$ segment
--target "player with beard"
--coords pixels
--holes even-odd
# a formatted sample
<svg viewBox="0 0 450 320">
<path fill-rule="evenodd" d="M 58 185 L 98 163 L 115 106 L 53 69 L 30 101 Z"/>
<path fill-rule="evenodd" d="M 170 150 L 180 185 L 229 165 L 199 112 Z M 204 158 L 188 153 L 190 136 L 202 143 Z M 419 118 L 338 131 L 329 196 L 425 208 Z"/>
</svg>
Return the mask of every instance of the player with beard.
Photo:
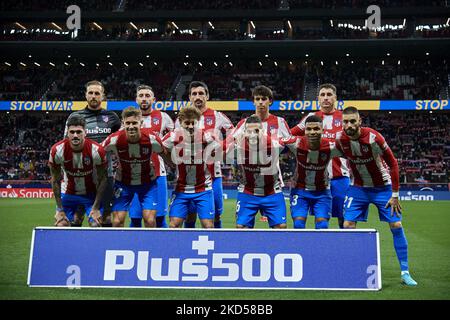
<svg viewBox="0 0 450 320">
<path fill-rule="evenodd" d="M 174 123 L 168 114 L 159 110 L 151 109 L 155 101 L 154 91 L 149 85 L 141 85 L 137 87 L 136 94 L 136 101 L 142 113 L 142 128 L 149 128 L 153 133 L 161 138 L 166 134 L 174 130 Z M 166 174 L 165 164 L 161 156 L 155 153 L 152 156 L 152 162 L 155 167 L 155 171 L 157 190 L 157 209 L 156 224 L 158 228 L 167 228 L 167 224 L 165 219 L 168 209 L 167 172 Z M 141 227 L 142 215 L 142 210 L 136 194 L 131 204 L 129 213 L 130 219 L 130 227 Z"/>
<path fill-rule="evenodd" d="M 310 113 L 302 119 L 300 123 L 291 129 L 292 135 L 297 136 L 305 136 L 305 122 L 308 117 L 315 115 L 323 119 L 323 137 L 334 141 L 338 133 L 342 131 L 342 111 L 336 109 L 335 105 L 337 100 L 336 87 L 332 84 L 327 83 L 319 86 L 318 103 L 320 107 L 320 111 Z M 331 216 L 337 218 L 339 226 L 342 230 L 344 221 L 343 214 L 343 206 L 347 190 L 350 184 L 350 175 L 346 158 L 335 157 L 328 166 L 328 173 L 331 180 L 330 184 L 331 188 L 332 202 L 332 207 Z"/>
<path fill-rule="evenodd" d="M 67 124 L 72 116 L 76 115 L 80 115 L 86 120 L 86 137 L 98 143 L 102 143 L 108 135 L 115 132 L 120 129 L 121 125 L 120 119 L 114 112 L 103 109 L 101 105 L 105 96 L 104 87 L 101 82 L 94 80 L 85 84 L 86 90 L 85 95 L 87 103 L 85 109 L 72 113 L 68 118 L 64 136 L 67 136 Z M 107 153 L 108 173 L 107 183 L 102 202 L 103 211 L 102 224 L 103 227 L 112 227 L 111 216 L 111 209 L 113 193 L 114 178 L 112 161 L 110 153 Z M 85 215 L 77 210 L 72 226 L 81 226 Z"/>
</svg>

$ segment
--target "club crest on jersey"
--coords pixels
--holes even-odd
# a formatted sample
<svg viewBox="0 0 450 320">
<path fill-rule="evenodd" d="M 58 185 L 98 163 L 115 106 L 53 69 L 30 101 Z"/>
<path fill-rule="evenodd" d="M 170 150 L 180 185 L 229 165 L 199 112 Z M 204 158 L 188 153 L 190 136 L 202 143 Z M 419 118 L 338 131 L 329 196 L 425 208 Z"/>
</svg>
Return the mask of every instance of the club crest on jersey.
<svg viewBox="0 0 450 320">
<path fill-rule="evenodd" d="M 365 145 L 364 144 L 361 148 L 364 153 L 367 153 L 369 150 L 368 146 Z"/>
<path fill-rule="evenodd" d="M 146 147 L 142 148 L 142 153 L 146 155 L 150 153 L 150 152 L 149 148 L 144 148 Z"/>
<path fill-rule="evenodd" d="M 90 157 L 86 157 L 88 156 L 84 157 L 84 164 L 86 165 L 90 165 L 91 161 Z"/>
<path fill-rule="evenodd" d="M 159 125 L 160 121 L 158 118 L 153 118 L 152 121 L 153 125 Z"/>
<path fill-rule="evenodd" d="M 269 130 L 271 134 L 275 134 L 277 129 L 276 128 L 276 127 L 272 125 L 272 126 L 269 127 Z"/>
<path fill-rule="evenodd" d="M 340 119 L 335 119 L 334 122 L 334 126 L 337 127 L 341 127 L 342 125 L 342 123 Z"/>
<path fill-rule="evenodd" d="M 108 122 L 109 118 L 107 115 L 102 115 L 102 119 L 106 124 Z"/>
<path fill-rule="evenodd" d="M 321 160 L 324 161 L 327 159 L 327 154 L 321 154 Z"/>
<path fill-rule="evenodd" d="M 205 120 L 205 124 L 209 126 L 211 126 L 213 123 L 213 119 L 209 117 L 206 117 Z"/>
</svg>

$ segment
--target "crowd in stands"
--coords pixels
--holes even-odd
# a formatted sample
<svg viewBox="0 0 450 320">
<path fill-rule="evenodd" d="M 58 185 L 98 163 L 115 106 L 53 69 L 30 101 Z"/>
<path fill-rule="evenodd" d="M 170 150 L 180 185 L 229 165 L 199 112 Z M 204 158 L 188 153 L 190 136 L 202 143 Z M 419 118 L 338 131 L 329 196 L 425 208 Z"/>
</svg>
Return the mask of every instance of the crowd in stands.
<svg viewBox="0 0 450 320">
<path fill-rule="evenodd" d="M 217 66 L 210 61 L 183 63 L 146 61 L 141 65 L 129 61 L 128 66 L 116 61 L 112 66 L 104 61 L 99 64 L 85 62 L 85 66 L 81 66 L 78 62 L 73 62 L 68 66 L 61 64 L 54 67 L 48 65 L 38 67 L 30 63 L 26 68 L 0 65 L 0 100 L 84 100 L 84 84 L 93 79 L 101 80 L 105 85 L 106 99 L 111 100 L 133 100 L 136 86 L 143 83 L 153 85 L 158 100 L 176 100 L 175 89 L 181 75 L 189 75 L 196 79 L 201 79 L 209 85 L 211 93 L 211 100 L 251 100 L 251 89 L 257 85 L 263 84 L 273 88 L 275 100 L 309 100 L 305 95 L 305 83 L 335 83 L 339 92 L 339 98 L 345 100 L 396 100 L 449 99 L 449 68 L 447 60 L 399 60 L 395 59 L 357 60 L 348 58 L 338 61 L 325 61 L 323 65 L 318 60 L 294 61 L 271 61 L 262 59 L 261 61 L 218 61 Z M 187 100 L 187 92 L 184 92 L 183 100 Z"/>
<path fill-rule="evenodd" d="M 360 8 L 375 4 L 381 7 L 440 6 L 446 6 L 446 0 L 383 0 L 379 1 L 371 0 L 266 0 L 224 0 L 220 1 L 198 0 L 189 0 L 185 1 L 171 0 L 128 0 L 124 1 L 116 0 L 117 1 L 102 0 L 93 1 L 83 0 L 11 0 L 0 1 L 0 11 L 16 11 L 21 10 L 25 11 L 64 10 L 68 6 L 74 4 L 78 5 L 81 9 L 85 9 L 103 11 L 111 11 L 120 7 L 126 10 L 132 11 L 143 10 L 153 11 L 158 10 L 198 10 L 202 9 L 206 10 L 251 9 L 262 9 L 271 10 L 280 8 L 287 9 L 294 9 L 317 8 L 325 9 L 346 8 Z"/>
<path fill-rule="evenodd" d="M 384 136 L 398 159 L 400 169 L 401 183 L 405 184 L 450 183 L 450 113 L 406 112 L 375 112 L 362 111 L 363 124 L 374 128 Z M 62 138 L 64 130 L 63 126 L 67 117 L 67 113 L 21 112 L 1 112 L 0 117 L 0 180 L 40 180 L 45 181 L 50 178 L 47 162 L 51 145 Z M 289 153 L 282 157 L 280 163 L 284 178 L 287 182 L 292 178 L 295 168 L 295 159 Z M 273 113 L 286 119 L 292 129 L 306 113 L 277 111 Z M 233 166 L 227 165 L 224 170 L 224 183 L 229 184 L 236 183 L 236 172 Z M 226 112 L 230 119 L 235 125 L 243 118 L 252 115 L 251 111 L 243 112 Z M 169 180 L 173 181 L 175 173 L 169 172 Z M 169 111 L 170 116 L 175 119 L 176 115 Z"/>
</svg>

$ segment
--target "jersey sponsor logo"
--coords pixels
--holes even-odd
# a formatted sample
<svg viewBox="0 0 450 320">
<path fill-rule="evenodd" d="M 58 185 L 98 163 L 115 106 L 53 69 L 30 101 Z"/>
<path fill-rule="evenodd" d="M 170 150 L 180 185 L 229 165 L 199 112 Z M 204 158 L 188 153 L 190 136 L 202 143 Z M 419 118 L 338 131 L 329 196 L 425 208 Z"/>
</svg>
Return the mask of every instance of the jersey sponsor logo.
<svg viewBox="0 0 450 320">
<path fill-rule="evenodd" d="M 73 171 L 65 170 L 68 175 L 75 177 L 84 177 L 92 174 L 93 172 L 93 170 L 84 171 L 76 170 L 78 171 Z"/>
<path fill-rule="evenodd" d="M 298 162 L 298 164 L 306 170 L 315 171 L 321 171 L 326 169 L 327 167 L 327 165 L 320 166 L 311 164 L 304 165 L 302 162 Z"/>
<path fill-rule="evenodd" d="M 331 139 L 335 139 L 336 137 L 336 133 L 331 132 L 327 132 L 327 131 L 323 133 L 322 137 Z"/>
<path fill-rule="evenodd" d="M 413 192 L 409 191 L 408 191 L 406 195 L 402 196 L 400 196 L 400 200 L 405 201 L 434 201 L 434 195 L 426 194 L 414 194 Z"/>
<path fill-rule="evenodd" d="M 267 282 L 273 277 L 276 282 L 286 283 L 291 282 L 300 282 L 303 278 L 303 257 L 297 253 L 288 253 L 269 254 L 264 252 L 255 253 L 228 252 L 224 253 L 216 252 L 215 240 L 210 240 L 208 235 L 199 235 L 197 239 L 192 240 L 191 247 L 197 257 L 183 258 L 170 256 L 167 260 L 160 257 L 151 257 L 151 252 L 147 251 L 119 250 L 105 250 L 103 281 L 116 281 L 118 273 L 125 273 L 134 272 L 140 281 L 198 282 L 208 281 L 221 283 L 226 282 L 237 282 L 241 281 L 253 283 L 258 282 Z M 289 270 L 285 267 L 286 263 L 293 267 Z M 163 264 L 168 267 L 163 272 Z M 256 270 L 255 265 L 260 267 Z"/>
<path fill-rule="evenodd" d="M 86 133 L 89 134 L 110 134 L 112 130 L 110 129 L 112 128 L 99 128 L 98 126 L 92 129 L 88 128 L 86 128 Z"/>
<path fill-rule="evenodd" d="M 347 159 L 349 160 L 353 163 L 358 165 L 359 164 L 366 164 L 371 162 L 374 161 L 374 158 L 372 157 L 365 159 L 358 159 L 360 158 L 352 159 Z"/>
</svg>

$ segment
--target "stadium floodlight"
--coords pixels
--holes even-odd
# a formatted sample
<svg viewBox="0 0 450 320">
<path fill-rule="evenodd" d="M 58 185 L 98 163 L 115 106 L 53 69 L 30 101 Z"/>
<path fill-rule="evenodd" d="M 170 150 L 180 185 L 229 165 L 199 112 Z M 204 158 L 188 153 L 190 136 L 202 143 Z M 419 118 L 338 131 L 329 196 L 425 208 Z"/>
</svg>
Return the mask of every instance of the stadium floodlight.
<svg viewBox="0 0 450 320">
<path fill-rule="evenodd" d="M 225 58 L 228 58 L 230 56 L 227 54 L 226 53 Z"/>
<path fill-rule="evenodd" d="M 274 65 L 277 66 L 278 66 L 278 65 L 276 61 L 274 61 Z"/>
<path fill-rule="evenodd" d="M 129 66 L 126 62 L 122 63 L 127 67 Z"/>
<path fill-rule="evenodd" d="M 390 53 L 389 52 L 385 55 L 390 56 Z"/>
<path fill-rule="evenodd" d="M 289 27 L 289 29 L 292 29 L 292 26 L 290 20 L 287 20 L 287 23 Z"/>
<path fill-rule="evenodd" d="M 331 27 L 334 27 L 333 22 L 333 20 L 330 20 L 330 23 Z"/>
<path fill-rule="evenodd" d="M 70 65 L 66 62 L 63 63 L 67 66 L 68 66 Z"/>
<path fill-rule="evenodd" d="M 346 53 L 346 56 L 349 57 L 351 55 L 348 53 Z"/>
<path fill-rule="evenodd" d="M 216 29 L 215 28 L 211 22 L 212 21 L 208 21 L 208 23 L 211 27 L 212 29 Z"/>
<path fill-rule="evenodd" d="M 323 61 L 320 62 L 321 66 L 325 65 L 324 64 Z"/>
<path fill-rule="evenodd" d="M 71 58 L 71 55 L 66 56 L 69 58 Z"/>
<path fill-rule="evenodd" d="M 138 30 L 137 26 L 132 22 L 129 22 L 130 25 L 136 30 Z"/>
<path fill-rule="evenodd" d="M 5 65 L 10 66 L 11 66 L 11 64 L 7 62 L 4 62 Z"/>
<path fill-rule="evenodd" d="M 198 64 L 202 67 L 203 66 L 201 62 L 198 62 Z"/>
<path fill-rule="evenodd" d="M 184 65 L 187 66 L 188 64 L 188 62 L 184 62 Z"/>
<path fill-rule="evenodd" d="M 96 63 L 96 67 L 99 67 L 100 66 L 99 63 Z"/>
<path fill-rule="evenodd" d="M 382 65 L 386 64 L 385 63 L 383 59 L 382 61 Z"/>
<path fill-rule="evenodd" d="M 29 58 L 33 58 L 32 57 L 31 53 L 30 55 L 28 55 Z"/>
<path fill-rule="evenodd" d="M 335 61 L 335 64 L 338 65 L 338 61 Z"/>
<path fill-rule="evenodd" d="M 189 58 L 189 55 L 187 54 L 184 56 L 187 58 Z"/>
<path fill-rule="evenodd" d="M 144 66 L 143 63 L 139 62 L 139 64 L 142 68 Z"/>
<path fill-rule="evenodd" d="M 430 53 L 428 52 L 426 52 L 426 56 L 429 56 Z"/>
<path fill-rule="evenodd" d="M 150 56 L 151 55 L 146 55 L 146 58 L 149 58 Z"/>
<path fill-rule="evenodd" d="M 305 54 L 305 57 L 309 57 L 309 54 Z"/>
<path fill-rule="evenodd" d="M 84 67 L 86 65 L 84 63 L 80 62 L 80 65 Z"/>
<path fill-rule="evenodd" d="M 26 27 L 25 27 L 21 24 L 19 22 L 15 22 L 15 26 L 16 25 L 22 29 L 22 30 L 26 30 Z"/>
<path fill-rule="evenodd" d="M 294 63 L 291 61 L 289 61 L 289 64 L 292 65 Z"/>
<path fill-rule="evenodd" d="M 62 31 L 63 29 L 58 25 L 54 22 L 50 23 L 59 30 Z"/>
<path fill-rule="evenodd" d="M 108 53 L 107 58 L 110 58 L 110 55 Z"/>
<path fill-rule="evenodd" d="M 28 65 L 24 64 L 26 63 L 20 62 L 20 66 L 21 65 L 25 67 Z"/>
<path fill-rule="evenodd" d="M 179 28 L 173 20 L 171 23 L 178 31 Z"/>
<path fill-rule="evenodd" d="M 113 64 L 111 62 L 107 63 L 111 66 L 113 66 Z"/>
<path fill-rule="evenodd" d="M 267 54 L 265 54 L 265 57 L 268 58 L 270 56 Z"/>
<path fill-rule="evenodd" d="M 214 62 L 214 64 L 217 68 L 218 65 L 217 62 Z"/>
<path fill-rule="evenodd" d="M 41 66 L 39 63 L 35 62 L 34 63 L 35 65 L 39 67 Z"/>
<path fill-rule="evenodd" d="M 100 25 L 95 22 L 93 22 L 93 25 L 97 27 L 99 30 L 103 30 L 103 29 Z"/>
<path fill-rule="evenodd" d="M 253 29 L 255 29 L 255 25 L 253 21 L 250 21 L 251 26 L 252 24 Z"/>
<path fill-rule="evenodd" d="M 232 68 L 233 66 L 233 65 L 231 61 L 230 60 L 229 64 Z"/>
<path fill-rule="evenodd" d="M 355 62 L 352 60 L 351 63 L 352 64 Z"/>
<path fill-rule="evenodd" d="M 260 66 L 262 66 L 262 62 L 260 61 L 258 62 Z"/>
<path fill-rule="evenodd" d="M 158 65 L 156 61 L 155 60 L 154 64 L 156 67 Z"/>
<path fill-rule="evenodd" d="M 398 60 L 398 65 L 400 65 L 400 60 Z"/>
</svg>

